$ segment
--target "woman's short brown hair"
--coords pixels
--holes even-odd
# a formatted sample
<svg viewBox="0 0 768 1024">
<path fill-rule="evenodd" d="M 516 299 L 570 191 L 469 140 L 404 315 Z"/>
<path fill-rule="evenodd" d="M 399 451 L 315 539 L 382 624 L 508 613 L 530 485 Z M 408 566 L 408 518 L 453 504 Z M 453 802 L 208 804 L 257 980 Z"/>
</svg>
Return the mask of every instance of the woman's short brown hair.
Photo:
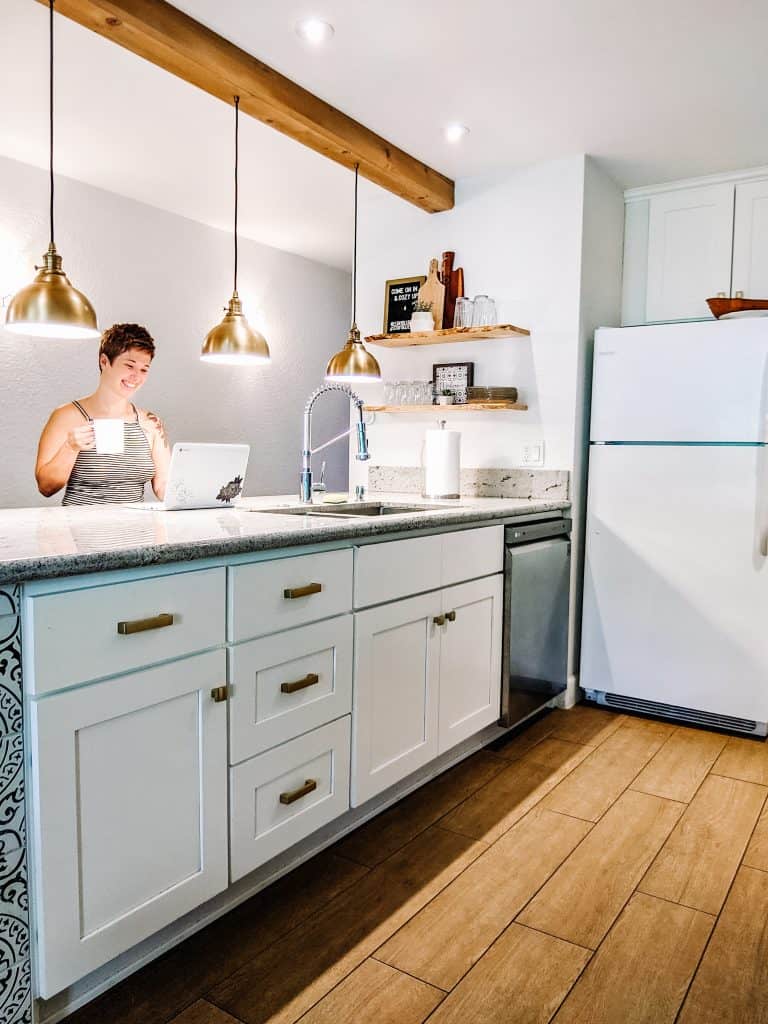
<svg viewBox="0 0 768 1024">
<path fill-rule="evenodd" d="M 132 348 L 136 348 L 148 353 L 150 358 L 154 358 L 155 350 L 154 340 L 145 327 L 131 323 L 115 324 L 103 332 L 99 349 L 99 357 L 104 354 L 111 365 L 116 357 Z"/>
</svg>

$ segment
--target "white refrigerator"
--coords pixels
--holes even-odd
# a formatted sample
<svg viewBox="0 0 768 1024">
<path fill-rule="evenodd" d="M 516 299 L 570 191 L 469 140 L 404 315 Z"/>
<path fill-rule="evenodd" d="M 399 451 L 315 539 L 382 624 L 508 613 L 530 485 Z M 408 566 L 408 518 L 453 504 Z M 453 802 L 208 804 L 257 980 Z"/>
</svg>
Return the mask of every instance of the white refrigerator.
<svg viewBox="0 0 768 1024">
<path fill-rule="evenodd" d="M 768 458 L 768 319 L 749 319 L 599 330 L 596 334 L 589 467 L 587 530 L 580 681 L 588 696 L 603 704 L 764 736 L 768 719 Z"/>
</svg>

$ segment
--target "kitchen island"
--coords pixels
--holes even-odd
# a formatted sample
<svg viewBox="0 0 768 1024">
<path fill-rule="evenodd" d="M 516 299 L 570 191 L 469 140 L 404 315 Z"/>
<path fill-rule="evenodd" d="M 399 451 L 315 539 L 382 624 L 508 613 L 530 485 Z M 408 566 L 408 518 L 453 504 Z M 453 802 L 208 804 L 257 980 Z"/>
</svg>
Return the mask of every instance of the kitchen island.
<svg viewBox="0 0 768 1024">
<path fill-rule="evenodd" d="M 43 1020 L 56 1017 L 249 895 L 493 737 L 498 716 L 501 641 L 503 524 L 563 515 L 567 501 L 471 498 L 445 503 L 418 502 L 410 495 L 376 495 L 377 502 L 426 506 L 423 510 L 391 515 L 301 515 L 265 510 L 296 502 L 286 498 L 249 499 L 232 509 L 169 513 L 118 507 L 10 510 L 0 513 L 0 678 L 5 782 L 0 802 L 5 903 L 0 909 L 12 941 L 6 998 L 18 1002 L 20 1021 L 31 992 L 27 911 L 23 764 L 31 771 L 29 836 L 34 870 L 32 915 L 37 936 L 35 986 Z"/>
</svg>

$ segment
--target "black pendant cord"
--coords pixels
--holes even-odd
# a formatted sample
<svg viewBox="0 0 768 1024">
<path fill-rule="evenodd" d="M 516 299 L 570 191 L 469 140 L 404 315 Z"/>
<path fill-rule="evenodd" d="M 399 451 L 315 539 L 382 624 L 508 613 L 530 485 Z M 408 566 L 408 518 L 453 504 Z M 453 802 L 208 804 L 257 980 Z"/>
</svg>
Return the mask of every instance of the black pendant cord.
<svg viewBox="0 0 768 1024">
<path fill-rule="evenodd" d="M 237 293 L 238 261 L 238 180 L 239 156 L 239 106 L 240 96 L 234 96 L 235 116 L 235 152 L 234 175 L 234 288 L 234 292 Z"/>
<path fill-rule="evenodd" d="M 50 190 L 50 208 L 49 212 L 50 226 L 50 242 L 54 243 L 54 170 L 53 166 L 54 156 L 54 0 L 49 0 L 49 117 L 50 121 L 49 168 Z"/>
<path fill-rule="evenodd" d="M 352 323 L 356 326 L 356 286 L 357 264 L 357 239 L 358 217 L 358 181 L 359 163 L 355 163 L 354 210 L 353 258 L 352 293 Z"/>
</svg>

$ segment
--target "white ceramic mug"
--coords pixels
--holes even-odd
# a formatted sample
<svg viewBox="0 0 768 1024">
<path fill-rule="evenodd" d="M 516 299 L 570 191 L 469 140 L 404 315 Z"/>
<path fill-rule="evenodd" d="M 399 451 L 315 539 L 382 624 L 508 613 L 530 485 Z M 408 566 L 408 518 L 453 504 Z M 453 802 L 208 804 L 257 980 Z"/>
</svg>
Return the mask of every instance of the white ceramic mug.
<svg viewBox="0 0 768 1024">
<path fill-rule="evenodd" d="M 115 418 L 106 418 L 102 419 L 94 419 L 93 424 L 95 436 L 96 452 L 100 454 L 122 454 L 124 450 L 124 420 Z"/>
</svg>

